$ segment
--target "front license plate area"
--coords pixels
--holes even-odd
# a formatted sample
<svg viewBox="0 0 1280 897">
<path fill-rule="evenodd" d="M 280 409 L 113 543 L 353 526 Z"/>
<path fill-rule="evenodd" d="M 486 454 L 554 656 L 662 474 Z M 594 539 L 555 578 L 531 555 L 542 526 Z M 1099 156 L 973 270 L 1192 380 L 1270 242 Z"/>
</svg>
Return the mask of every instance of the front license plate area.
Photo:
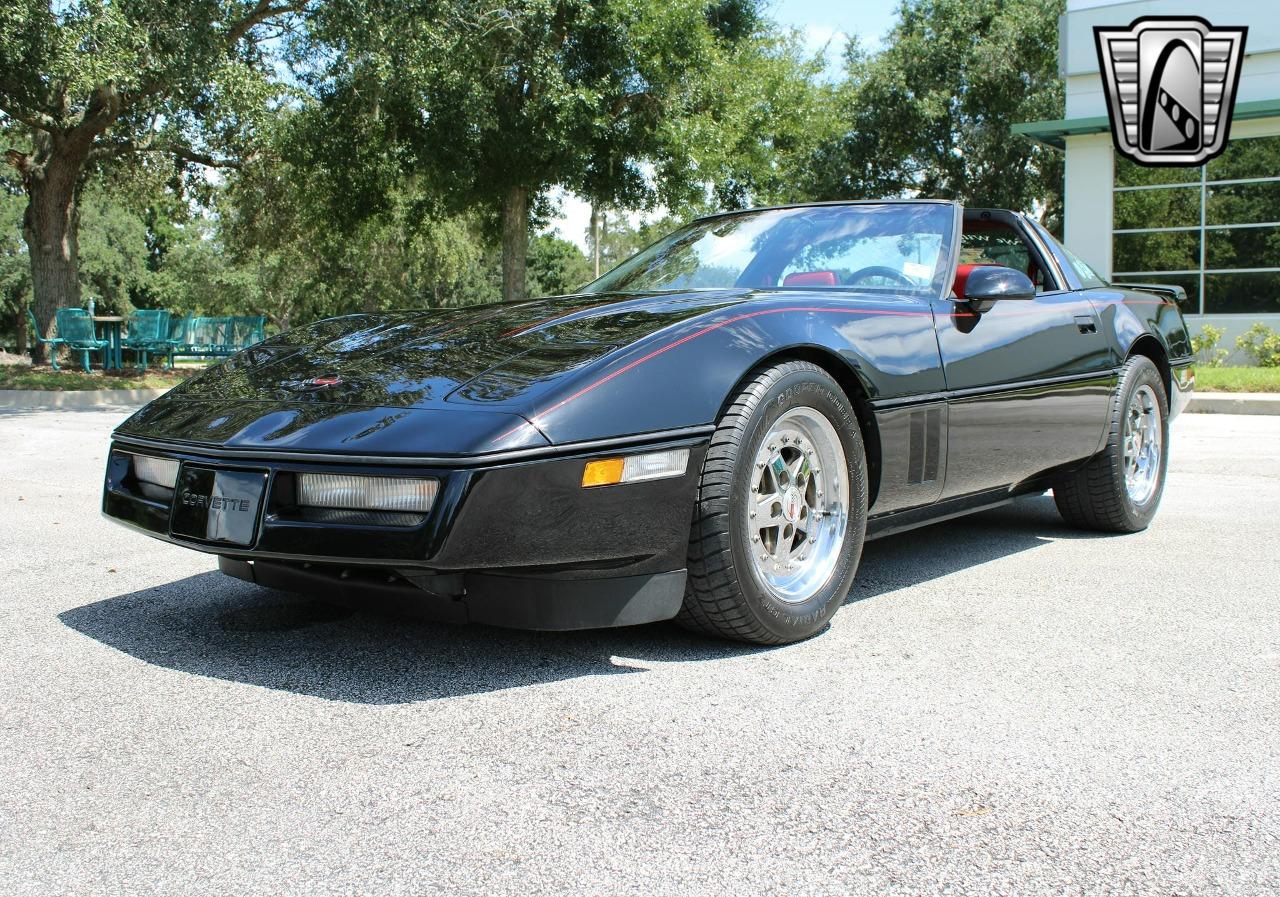
<svg viewBox="0 0 1280 897">
<path fill-rule="evenodd" d="M 251 546 L 256 540 L 259 515 L 268 475 L 263 471 L 218 470 L 183 463 L 180 470 L 170 523 L 171 534 L 177 537 L 242 546 Z"/>
</svg>

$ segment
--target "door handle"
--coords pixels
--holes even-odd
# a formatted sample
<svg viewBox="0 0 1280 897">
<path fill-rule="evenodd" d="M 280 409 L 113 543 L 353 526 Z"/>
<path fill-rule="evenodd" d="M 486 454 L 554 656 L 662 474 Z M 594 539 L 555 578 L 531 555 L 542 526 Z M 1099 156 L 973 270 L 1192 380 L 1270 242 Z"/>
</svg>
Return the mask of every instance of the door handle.
<svg viewBox="0 0 1280 897">
<path fill-rule="evenodd" d="M 1085 334 L 1097 332 L 1096 320 L 1091 316 L 1082 316 L 1078 315 L 1073 317 L 1080 333 Z"/>
</svg>

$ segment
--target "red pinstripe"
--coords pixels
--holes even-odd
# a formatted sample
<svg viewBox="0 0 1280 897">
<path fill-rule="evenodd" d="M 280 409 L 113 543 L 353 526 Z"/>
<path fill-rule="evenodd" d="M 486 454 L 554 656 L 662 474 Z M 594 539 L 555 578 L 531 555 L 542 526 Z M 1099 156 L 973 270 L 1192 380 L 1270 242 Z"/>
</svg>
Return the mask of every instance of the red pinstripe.
<svg viewBox="0 0 1280 897">
<path fill-rule="evenodd" d="M 647 362 L 652 359 L 706 334 L 740 321 L 761 316 L 789 312 L 813 312 L 851 315 L 933 317 L 935 312 L 879 309 L 845 309 L 826 307 L 787 307 L 759 310 L 732 317 L 710 325 L 656 349 L 594 381 L 552 405 L 534 414 L 531 421 L 525 421 L 494 438 L 491 442 L 500 442 L 525 427 L 537 427 L 533 422 L 556 411 L 580 397 Z M 1163 300 L 1128 300 L 1127 304 L 1145 304 L 1168 305 L 1174 304 Z M 972 317 L 977 313 L 970 311 L 958 311 L 936 316 L 943 317 Z M 1019 316 L 1040 313 L 1041 309 L 1029 309 L 1009 312 L 1003 316 Z M 1085 300 L 1077 304 L 1088 307 L 1090 302 Z"/>
</svg>

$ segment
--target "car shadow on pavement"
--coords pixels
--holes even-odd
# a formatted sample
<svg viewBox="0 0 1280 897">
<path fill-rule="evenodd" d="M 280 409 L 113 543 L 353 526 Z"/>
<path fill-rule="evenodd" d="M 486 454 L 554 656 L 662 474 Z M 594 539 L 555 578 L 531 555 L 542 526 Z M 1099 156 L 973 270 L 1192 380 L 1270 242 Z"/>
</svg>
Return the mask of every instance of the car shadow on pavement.
<svg viewBox="0 0 1280 897">
<path fill-rule="evenodd" d="M 479 693 L 588 676 L 643 673 L 644 662 L 708 660 L 739 656 L 764 649 L 698 637 L 670 624 L 581 632 L 530 632 L 475 625 L 454 625 L 325 604 L 302 595 L 263 588 L 212 571 L 75 608 L 58 615 L 63 624 L 97 641 L 149 663 L 179 671 L 341 701 L 371 704 L 399 704 Z"/>
<path fill-rule="evenodd" d="M 1075 529 L 1064 523 L 1050 494 L 1021 497 L 1008 505 L 868 542 L 865 545 L 856 580 L 844 604 L 856 602 L 931 580 L 990 561 L 1048 544 L 1051 540 L 1111 538 L 1115 535 Z"/>
<path fill-rule="evenodd" d="M 178 671 L 340 701 L 371 704 L 398 704 L 479 693 L 588 676 L 643 673 L 642 664 L 725 659 L 770 649 L 704 638 L 668 624 L 568 633 L 527 632 L 476 625 L 458 626 L 335 607 L 296 594 L 264 589 L 212 571 L 75 608 L 59 615 L 65 625 L 93 639 L 146 662 Z M 1082 536 L 1060 522 L 1050 498 L 1023 499 L 1012 506 L 868 543 L 849 602 L 864 600 L 1047 543 L 1047 537 Z"/>
</svg>

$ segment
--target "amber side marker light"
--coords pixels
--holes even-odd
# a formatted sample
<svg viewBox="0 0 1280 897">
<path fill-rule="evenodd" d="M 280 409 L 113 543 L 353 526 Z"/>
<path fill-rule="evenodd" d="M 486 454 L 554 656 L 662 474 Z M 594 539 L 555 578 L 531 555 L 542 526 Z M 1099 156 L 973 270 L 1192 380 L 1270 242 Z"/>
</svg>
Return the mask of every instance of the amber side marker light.
<svg viewBox="0 0 1280 897">
<path fill-rule="evenodd" d="M 603 486 L 645 481 L 683 475 L 687 468 L 689 449 L 681 448 L 622 457 L 592 460 L 586 464 L 582 478 L 582 487 Z"/>
</svg>

